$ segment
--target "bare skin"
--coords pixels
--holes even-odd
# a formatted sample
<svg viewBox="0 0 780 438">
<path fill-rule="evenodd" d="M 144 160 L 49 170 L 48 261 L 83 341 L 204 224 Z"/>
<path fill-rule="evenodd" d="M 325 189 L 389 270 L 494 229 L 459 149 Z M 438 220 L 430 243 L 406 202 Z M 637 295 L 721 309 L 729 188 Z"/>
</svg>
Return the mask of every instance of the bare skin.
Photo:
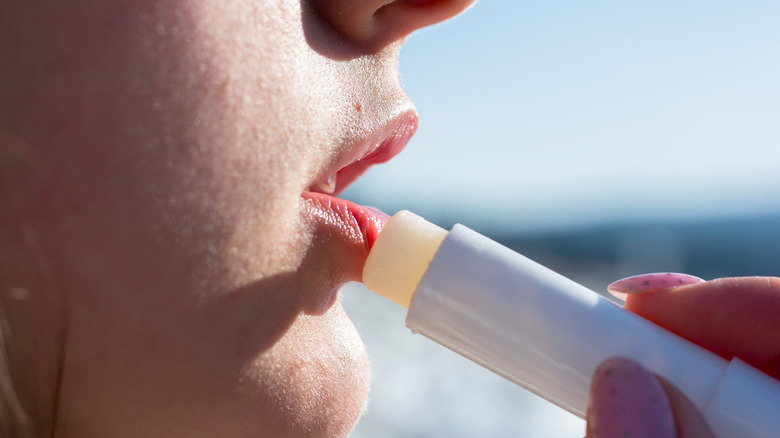
<svg viewBox="0 0 780 438">
<path fill-rule="evenodd" d="M 415 30 L 459 13 L 470 0 L 412 1 L 110 1 L 85 0 L 77 2 L 4 2 L 0 9 L 0 59 L 0 95 L 0 288 L 12 338 L 8 346 L 16 389 L 40 436 L 119 437 L 136 436 L 345 436 L 360 415 L 368 389 L 367 363 L 362 343 L 335 298 L 339 285 L 359 278 L 367 243 L 352 223 L 323 220 L 329 216 L 301 198 L 303 192 L 372 151 L 400 126 L 412 133 L 417 118 L 397 79 L 397 51 L 403 37 Z M 364 163 L 345 172 L 352 179 L 368 166 Z"/>
<path fill-rule="evenodd" d="M 337 191 L 371 165 L 370 155 L 398 133 L 403 144 L 416 126 L 416 113 L 397 80 L 397 49 L 410 32 L 460 13 L 473 0 L 269 0 L 13 1 L 0 3 L 0 225 L 0 290 L 13 383 L 38 436 L 77 437 L 347 436 L 362 410 L 368 389 L 368 370 L 363 344 L 335 298 L 340 284 L 359 279 L 367 245 L 365 229 L 303 196 L 338 172 Z M 777 377 L 777 280 L 735 279 L 684 287 L 673 292 L 629 297 L 627 308 L 724 356 L 737 355 Z M 680 431 L 696 431 L 701 419 L 666 387 Z M 723 308 L 757 316 L 740 326 Z"/>
</svg>

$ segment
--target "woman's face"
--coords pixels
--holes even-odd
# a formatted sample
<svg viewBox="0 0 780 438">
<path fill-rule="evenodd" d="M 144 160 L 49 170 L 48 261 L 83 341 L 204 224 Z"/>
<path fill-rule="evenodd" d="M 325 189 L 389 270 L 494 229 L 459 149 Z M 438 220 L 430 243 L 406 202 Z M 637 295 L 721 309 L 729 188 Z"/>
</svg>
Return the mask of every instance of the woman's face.
<svg viewBox="0 0 780 438">
<path fill-rule="evenodd" d="M 359 279 L 363 261 L 381 222 L 375 213 L 324 194 L 341 189 L 371 164 L 388 159 L 402 148 L 416 127 L 416 115 L 397 80 L 397 48 L 410 31 L 460 12 L 471 0 L 388 1 L 370 0 L 161 0 L 127 1 L 83 0 L 75 2 L 42 1 L 0 6 L 0 188 L 0 200 L 10 213 L 0 220 L 3 303 L 14 336 L 10 345 L 15 380 L 23 403 L 42 429 L 49 427 L 78 436 L 335 436 L 347 434 L 362 410 L 369 384 L 366 356 L 359 337 L 335 297 L 340 284 Z"/>
</svg>

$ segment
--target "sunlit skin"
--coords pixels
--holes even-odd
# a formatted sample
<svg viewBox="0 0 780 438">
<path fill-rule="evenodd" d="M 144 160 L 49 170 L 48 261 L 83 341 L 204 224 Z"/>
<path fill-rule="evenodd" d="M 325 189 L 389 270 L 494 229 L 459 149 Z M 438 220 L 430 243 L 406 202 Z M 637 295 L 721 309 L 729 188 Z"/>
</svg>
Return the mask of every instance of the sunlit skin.
<svg viewBox="0 0 780 438">
<path fill-rule="evenodd" d="M 366 168 L 397 153 L 417 125 L 417 116 L 397 80 L 397 53 L 407 34 L 461 12 L 473 0 L 76 0 L 0 1 L 0 286 L 6 343 L 14 386 L 38 436 L 75 437 L 284 437 L 348 435 L 364 406 L 369 382 L 364 346 L 335 298 L 341 284 L 358 279 L 371 237 L 352 215 L 336 212 L 327 194 L 309 195 L 311 190 L 338 192 Z M 724 356 L 736 355 L 778 378 L 780 286 L 776 278 L 723 279 L 627 298 L 627 308 Z M 670 397 L 678 431 L 690 426 L 696 412 Z M 336 172 L 335 188 L 327 183 Z"/>
<path fill-rule="evenodd" d="M 461 12 L 471 1 L 388 2 L 384 1 L 198 1 L 169 0 L 125 1 L 82 0 L 75 2 L 6 2 L 0 5 L 0 206 L 0 288 L 12 339 L 8 346 L 16 389 L 40 436 L 116 437 L 296 436 L 345 436 L 363 409 L 369 385 L 367 362 L 361 341 L 334 296 L 346 281 L 359 280 L 367 245 L 351 224 L 323 221 L 328 214 L 304 199 L 301 194 L 378 146 L 398 125 L 411 134 L 417 118 L 397 79 L 397 48 L 408 33 Z M 344 173 L 339 190 L 368 166 L 357 164 Z"/>
</svg>

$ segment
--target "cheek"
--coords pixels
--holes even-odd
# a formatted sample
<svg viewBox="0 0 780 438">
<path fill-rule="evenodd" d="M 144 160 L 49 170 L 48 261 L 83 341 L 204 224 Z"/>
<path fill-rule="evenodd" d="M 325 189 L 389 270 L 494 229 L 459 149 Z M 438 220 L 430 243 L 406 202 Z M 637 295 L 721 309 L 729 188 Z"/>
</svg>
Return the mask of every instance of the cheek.
<svg viewBox="0 0 780 438">
<path fill-rule="evenodd" d="M 112 39 L 111 47 L 94 47 L 80 54 L 99 61 L 99 78 L 93 78 L 76 67 L 66 88 L 85 98 L 75 99 L 77 111 L 58 111 L 71 116 L 57 125 L 69 128 L 67 135 L 58 135 L 58 141 L 71 140 L 59 153 L 64 185 L 66 210 L 80 212 L 74 223 L 93 217 L 106 226 L 100 243 L 123 238 L 114 232 L 122 228 L 125 238 L 117 247 L 151 246 L 159 256 L 173 262 L 186 255 L 189 268 L 198 267 L 201 261 L 220 262 L 212 274 L 238 274 L 243 269 L 246 282 L 274 270 L 287 269 L 297 263 L 291 244 L 296 232 L 287 219 L 295 215 L 304 165 L 290 166 L 303 160 L 293 145 L 317 144 L 315 137 L 301 129 L 318 123 L 297 123 L 303 119 L 318 120 L 301 104 L 294 85 L 304 81 L 282 50 L 270 50 L 251 18 L 262 15 L 241 2 L 199 2 L 182 11 L 174 9 L 177 2 L 167 1 L 149 9 L 126 28 L 128 35 Z M 283 45 L 294 38 L 294 30 L 284 30 L 274 42 Z M 219 260 L 228 252 L 232 260 Z M 149 237 L 160 238 L 161 242 L 149 241 Z M 56 143 L 52 138 L 41 143 Z"/>
<path fill-rule="evenodd" d="M 31 218 L 41 218 L 42 240 L 61 261 L 64 283 L 76 283 L 72 325 L 82 325 L 70 341 L 82 348 L 70 356 L 101 368 L 84 374 L 84 390 L 143 392 L 165 391 L 178 402 L 162 408 L 203 413 L 189 418 L 192 427 L 230 418 L 237 427 L 268 424 L 292 437 L 323 430 L 322 436 L 346 435 L 361 412 L 368 389 L 367 362 L 360 339 L 338 304 L 321 316 L 296 316 L 289 303 L 278 310 L 293 315 L 257 336 L 277 341 L 256 356 L 234 355 L 243 333 L 232 329 L 239 319 L 258 331 L 257 314 L 249 315 L 252 306 L 228 309 L 218 319 L 197 320 L 213 297 L 252 284 L 251 302 L 272 311 L 265 297 L 304 292 L 312 285 L 293 281 L 273 289 L 267 280 L 296 272 L 305 248 L 296 221 L 299 195 L 316 162 L 308 159 L 330 147 L 327 139 L 334 136 L 334 106 L 306 104 L 308 94 L 323 95 L 330 85 L 318 89 L 312 75 L 300 29 L 246 18 L 264 16 L 249 3 L 204 1 L 179 14 L 150 6 L 137 23 L 125 23 L 125 37 L 93 39 L 101 44 L 89 48 L 80 41 L 72 59 L 90 62 L 70 65 L 30 101 L 38 122 L 23 136 L 35 144 L 50 145 L 50 169 L 33 168 L 35 175 L 51 171 L 51 185 L 42 184 L 40 206 L 28 205 Z M 283 20 L 300 20 L 300 2 L 284 2 Z M 270 25 L 280 26 L 278 41 L 264 41 L 257 30 Z M 143 373 L 126 373 L 127 359 L 144 360 Z M 72 108 L 52 107 L 51 95 L 57 95 Z M 193 366 L 200 381 L 181 371 L 184 364 Z M 117 413 L 126 408 L 124 398 L 117 397 Z M 155 398 L 139 397 L 139 407 Z M 160 348 L 151 355 L 148 340 Z M 75 396 L 74 403 L 95 398 Z"/>
</svg>

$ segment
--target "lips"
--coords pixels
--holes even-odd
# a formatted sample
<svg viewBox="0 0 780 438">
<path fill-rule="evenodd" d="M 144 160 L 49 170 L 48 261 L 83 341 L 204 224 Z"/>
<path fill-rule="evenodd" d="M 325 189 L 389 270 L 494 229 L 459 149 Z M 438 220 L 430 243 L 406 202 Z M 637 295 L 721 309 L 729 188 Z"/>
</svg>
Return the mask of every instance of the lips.
<svg viewBox="0 0 780 438">
<path fill-rule="evenodd" d="M 335 195 L 342 191 L 369 168 L 375 164 L 386 162 L 401 152 L 417 128 L 417 118 L 416 113 L 412 111 L 403 115 L 390 124 L 374 136 L 381 139 L 372 146 L 372 141 L 367 141 L 367 150 L 363 152 L 363 156 L 341 168 L 331 172 L 325 177 L 310 186 L 307 190 L 313 192 Z"/>
<path fill-rule="evenodd" d="M 342 167 L 326 171 L 323 177 L 309 186 L 301 195 L 312 214 L 312 220 L 330 236 L 335 236 L 336 240 L 354 247 L 362 253 L 358 257 L 364 260 L 387 219 L 388 215 L 375 208 L 360 205 L 336 196 L 374 164 L 385 162 L 401 152 L 417 128 L 417 114 L 413 111 L 408 111 L 390 122 L 370 139 L 366 139 L 356 150 L 359 158 Z"/>
</svg>

